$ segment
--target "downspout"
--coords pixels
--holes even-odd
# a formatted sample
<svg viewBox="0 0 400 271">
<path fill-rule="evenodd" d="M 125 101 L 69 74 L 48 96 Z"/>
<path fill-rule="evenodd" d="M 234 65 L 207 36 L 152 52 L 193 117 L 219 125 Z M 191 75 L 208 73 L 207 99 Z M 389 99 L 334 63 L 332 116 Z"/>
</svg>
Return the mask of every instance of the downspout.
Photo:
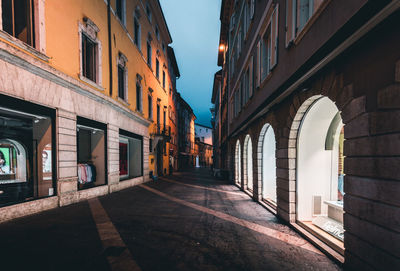
<svg viewBox="0 0 400 271">
<path fill-rule="evenodd" d="M 111 97 L 112 97 L 113 87 L 113 75 L 112 66 L 113 68 L 112 61 L 112 50 L 111 31 L 111 0 L 108 0 L 107 3 L 107 14 L 108 32 L 108 39 L 109 63 L 109 92 Z"/>
</svg>

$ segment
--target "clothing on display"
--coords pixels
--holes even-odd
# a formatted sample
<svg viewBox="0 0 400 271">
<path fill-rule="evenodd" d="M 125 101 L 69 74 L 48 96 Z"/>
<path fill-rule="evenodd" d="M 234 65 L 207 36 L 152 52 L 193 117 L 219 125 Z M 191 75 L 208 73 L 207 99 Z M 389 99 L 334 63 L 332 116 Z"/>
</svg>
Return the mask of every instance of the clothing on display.
<svg viewBox="0 0 400 271">
<path fill-rule="evenodd" d="M 96 169 L 94 165 L 90 164 L 78 164 L 78 182 L 81 184 L 92 183 L 96 181 Z"/>
</svg>

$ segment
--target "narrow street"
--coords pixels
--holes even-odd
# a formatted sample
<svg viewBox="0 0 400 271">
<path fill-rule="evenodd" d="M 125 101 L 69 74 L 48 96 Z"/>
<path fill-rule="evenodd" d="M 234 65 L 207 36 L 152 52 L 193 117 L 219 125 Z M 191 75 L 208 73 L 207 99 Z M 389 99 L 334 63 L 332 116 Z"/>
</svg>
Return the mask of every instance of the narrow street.
<svg viewBox="0 0 400 271">
<path fill-rule="evenodd" d="M 168 178 L 164 178 L 102 197 L 45 212 L 40 214 L 14 220 L 0 225 L 0 257 L 3 270 L 340 270 L 338 266 L 292 230 L 278 221 L 278 219 L 233 185 L 211 178 L 207 170 L 196 170 L 191 172 L 177 173 Z"/>
</svg>

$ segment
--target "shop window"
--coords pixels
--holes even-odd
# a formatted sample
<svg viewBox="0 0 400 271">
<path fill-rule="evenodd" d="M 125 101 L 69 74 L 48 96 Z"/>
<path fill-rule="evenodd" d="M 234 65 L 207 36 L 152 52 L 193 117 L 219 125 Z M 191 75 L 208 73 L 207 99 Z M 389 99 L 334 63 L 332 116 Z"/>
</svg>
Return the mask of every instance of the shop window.
<svg viewBox="0 0 400 271">
<path fill-rule="evenodd" d="M 34 32 L 33 0 L 2 0 L 1 3 L 2 22 L 2 26 L 3 30 L 18 39 L 34 47 L 35 46 L 34 41 L 35 41 Z"/>
<path fill-rule="evenodd" d="M 107 184 L 107 178 L 106 174 L 107 170 L 106 147 L 106 135 L 107 125 L 83 118 L 79 117 L 77 119 L 77 158 L 78 166 L 77 164 L 78 180 L 78 189 L 84 189 Z"/>
<path fill-rule="evenodd" d="M 143 175 L 143 152 L 142 148 L 143 144 L 143 138 L 140 136 L 121 130 L 120 129 L 119 150 L 119 157 L 120 179 L 123 180 L 138 177 Z"/>
<path fill-rule="evenodd" d="M 318 227 L 342 242 L 344 237 L 343 222 L 343 184 L 344 174 L 343 167 L 344 159 L 343 152 L 344 138 L 343 125 L 339 111 L 335 104 L 327 97 L 323 97 L 313 103 L 303 118 L 301 124 L 298 137 L 297 162 L 297 220 L 309 227 Z"/>
<path fill-rule="evenodd" d="M 240 185 L 241 183 L 241 148 L 239 140 L 236 142 L 235 157 L 235 183 Z"/>
<path fill-rule="evenodd" d="M 118 60 L 118 97 L 122 99 L 123 100 L 127 101 L 127 70 L 126 65 L 127 61 L 126 57 L 122 54 L 120 52 Z"/>
<path fill-rule="evenodd" d="M 259 175 L 261 180 L 262 190 L 262 199 L 268 203 L 271 203 L 276 206 L 276 153 L 276 146 L 275 135 L 273 129 L 269 124 L 265 124 L 261 131 L 259 138 L 258 148 L 260 152 L 258 156 L 261 163 L 258 165 L 259 171 Z"/>
<path fill-rule="evenodd" d="M 54 111 L 40 106 L 18 102 L 8 97 L 1 97 L 2 104 L 20 104 L 19 109 L 11 109 L 4 107 L 0 107 L 0 206 L 51 196 L 55 194 L 54 172 L 53 135 L 53 125 Z"/>
<path fill-rule="evenodd" d="M 253 192 L 253 162 L 252 141 L 249 135 L 247 135 L 245 139 L 244 148 L 244 166 L 245 172 L 244 170 L 247 191 L 248 190 Z"/>
</svg>

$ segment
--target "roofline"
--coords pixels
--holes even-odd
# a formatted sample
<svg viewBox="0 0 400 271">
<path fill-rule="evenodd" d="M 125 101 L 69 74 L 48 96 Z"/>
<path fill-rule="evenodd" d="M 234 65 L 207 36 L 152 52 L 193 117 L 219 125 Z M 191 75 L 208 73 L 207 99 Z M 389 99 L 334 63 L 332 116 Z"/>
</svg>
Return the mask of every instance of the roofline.
<svg viewBox="0 0 400 271">
<path fill-rule="evenodd" d="M 168 26 L 165 16 L 163 11 L 159 0 L 157 0 L 158 7 L 161 13 L 165 27 L 166 27 L 170 43 L 169 41 L 168 45 L 169 44 L 173 42 L 171 34 L 169 29 Z"/>
<path fill-rule="evenodd" d="M 171 54 L 171 56 L 168 54 L 168 56 L 170 56 L 172 61 L 173 69 L 174 67 L 176 77 L 180 78 L 180 73 L 178 65 L 174 51 L 173 47 L 169 46 L 168 47 L 168 53 L 172 53 Z"/>
<path fill-rule="evenodd" d="M 203 128 L 207 128 L 211 129 L 213 128 L 202 124 L 196 123 L 195 124 L 195 125 L 205 127 Z"/>
</svg>

